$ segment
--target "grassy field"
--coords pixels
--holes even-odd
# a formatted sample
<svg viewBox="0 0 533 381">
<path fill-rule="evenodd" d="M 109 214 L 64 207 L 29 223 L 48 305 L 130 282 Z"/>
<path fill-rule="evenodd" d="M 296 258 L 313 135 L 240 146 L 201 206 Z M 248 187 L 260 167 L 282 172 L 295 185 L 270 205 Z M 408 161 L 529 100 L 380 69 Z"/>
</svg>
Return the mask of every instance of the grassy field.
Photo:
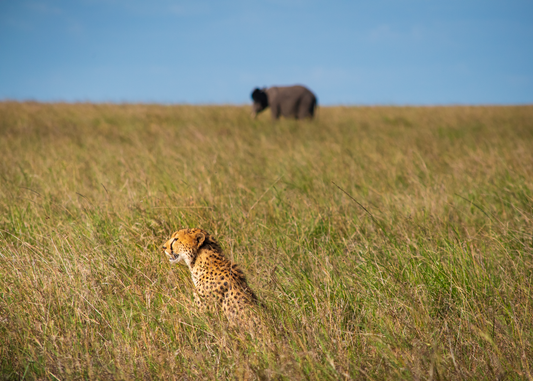
<svg viewBox="0 0 533 381">
<path fill-rule="evenodd" d="M 511 107 L 321 107 L 314 122 L 283 121 L 273 124 L 267 112 L 254 122 L 245 107 L 0 103 L 0 379 L 184 379 L 265 379 L 310 380 L 368 379 L 533 380 L 533 106 Z M 240 264 L 257 296 L 269 307 L 265 319 L 270 331 L 255 336 L 229 325 L 223 315 L 197 312 L 192 299 L 192 283 L 186 267 L 170 265 L 160 247 L 173 231 L 185 227 L 202 227 L 220 242 L 228 257 Z"/>
</svg>

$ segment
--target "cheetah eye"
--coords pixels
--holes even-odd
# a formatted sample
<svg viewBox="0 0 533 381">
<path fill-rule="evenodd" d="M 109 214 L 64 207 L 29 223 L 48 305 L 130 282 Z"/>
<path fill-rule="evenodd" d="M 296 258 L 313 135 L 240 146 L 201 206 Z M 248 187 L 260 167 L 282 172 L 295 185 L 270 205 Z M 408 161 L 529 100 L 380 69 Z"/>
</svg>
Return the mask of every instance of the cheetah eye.
<svg viewBox="0 0 533 381">
<path fill-rule="evenodd" d="M 166 250 L 166 246 L 161 247 L 165 250 Z"/>
<path fill-rule="evenodd" d="M 175 237 L 170 244 L 169 247 L 172 252 L 173 250 L 173 245 L 176 240 L 177 242 L 177 240 Z M 166 247 L 163 248 L 166 249 Z"/>
</svg>

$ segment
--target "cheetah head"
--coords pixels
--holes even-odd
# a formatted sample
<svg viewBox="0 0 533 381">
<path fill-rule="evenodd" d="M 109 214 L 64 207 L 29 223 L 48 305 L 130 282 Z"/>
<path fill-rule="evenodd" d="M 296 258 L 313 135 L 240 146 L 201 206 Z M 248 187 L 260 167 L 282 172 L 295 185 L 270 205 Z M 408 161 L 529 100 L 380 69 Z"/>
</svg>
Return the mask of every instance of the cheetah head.
<svg viewBox="0 0 533 381">
<path fill-rule="evenodd" d="M 177 263 L 183 260 L 189 267 L 196 257 L 198 250 L 207 238 L 209 241 L 209 235 L 206 231 L 196 228 L 194 229 L 183 229 L 175 232 L 167 242 L 163 245 L 163 249 L 168 257 L 171 263 Z"/>
</svg>

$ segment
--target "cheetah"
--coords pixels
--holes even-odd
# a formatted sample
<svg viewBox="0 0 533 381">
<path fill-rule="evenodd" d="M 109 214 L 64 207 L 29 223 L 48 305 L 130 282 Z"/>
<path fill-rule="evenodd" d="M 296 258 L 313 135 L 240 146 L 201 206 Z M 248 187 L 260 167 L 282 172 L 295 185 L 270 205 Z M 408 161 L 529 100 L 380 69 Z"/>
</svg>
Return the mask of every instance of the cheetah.
<svg viewBox="0 0 533 381">
<path fill-rule="evenodd" d="M 243 323 L 251 313 L 254 326 L 257 319 L 253 313 L 253 309 L 258 305 L 258 300 L 255 294 L 248 285 L 244 274 L 239 267 L 225 257 L 220 246 L 205 230 L 196 228 L 192 229 L 183 229 L 175 232 L 162 248 L 172 264 L 184 261 L 190 271 L 195 288 L 195 301 L 201 309 L 221 308 L 228 319 L 232 323 Z"/>
</svg>

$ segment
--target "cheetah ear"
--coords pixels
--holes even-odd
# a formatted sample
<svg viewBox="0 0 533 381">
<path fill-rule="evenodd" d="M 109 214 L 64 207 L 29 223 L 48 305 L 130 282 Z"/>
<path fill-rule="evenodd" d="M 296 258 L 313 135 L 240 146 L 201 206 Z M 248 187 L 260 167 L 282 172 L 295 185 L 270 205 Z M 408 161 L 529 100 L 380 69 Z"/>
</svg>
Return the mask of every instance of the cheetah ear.
<svg viewBox="0 0 533 381">
<path fill-rule="evenodd" d="M 201 232 L 196 233 L 197 247 L 199 249 L 201 247 L 205 240 L 205 234 Z"/>
</svg>

